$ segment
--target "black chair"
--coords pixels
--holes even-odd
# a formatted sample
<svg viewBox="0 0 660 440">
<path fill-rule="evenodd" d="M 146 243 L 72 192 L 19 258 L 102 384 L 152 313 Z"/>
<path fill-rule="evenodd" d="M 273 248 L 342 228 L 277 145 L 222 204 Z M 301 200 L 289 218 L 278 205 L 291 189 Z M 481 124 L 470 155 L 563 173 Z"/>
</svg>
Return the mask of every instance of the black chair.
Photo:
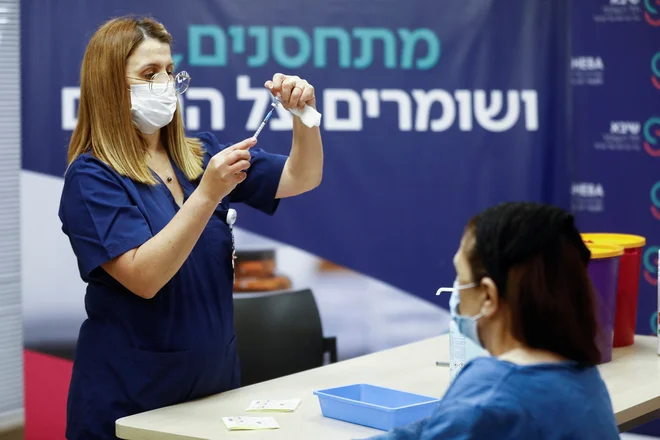
<svg viewBox="0 0 660 440">
<path fill-rule="evenodd" d="M 234 297 L 236 338 L 241 365 L 242 387 L 322 366 L 325 353 L 329 353 L 331 363 L 337 362 L 336 337 L 324 337 L 320 317 L 315 299 L 311 290 L 307 290 L 251 294 L 236 294 Z"/>
</svg>

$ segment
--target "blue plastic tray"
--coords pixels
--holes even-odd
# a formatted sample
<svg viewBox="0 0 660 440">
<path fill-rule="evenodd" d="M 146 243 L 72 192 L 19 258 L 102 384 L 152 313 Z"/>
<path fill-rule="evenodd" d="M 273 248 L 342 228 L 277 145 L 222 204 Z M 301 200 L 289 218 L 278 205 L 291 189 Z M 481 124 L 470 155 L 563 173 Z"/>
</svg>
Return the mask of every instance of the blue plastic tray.
<svg viewBox="0 0 660 440">
<path fill-rule="evenodd" d="M 326 417 L 344 421 L 386 431 L 403 426 L 431 415 L 436 407 L 440 399 L 364 384 L 357 384 L 348 386 L 324 390 L 314 391 L 314 395 L 318 397 L 322 413 Z"/>
</svg>

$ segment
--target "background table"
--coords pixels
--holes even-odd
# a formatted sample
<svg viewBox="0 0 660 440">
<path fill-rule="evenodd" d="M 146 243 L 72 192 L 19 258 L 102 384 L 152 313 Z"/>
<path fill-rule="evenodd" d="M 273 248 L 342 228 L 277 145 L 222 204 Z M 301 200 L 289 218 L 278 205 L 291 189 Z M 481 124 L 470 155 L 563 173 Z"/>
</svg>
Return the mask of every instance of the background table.
<svg viewBox="0 0 660 440">
<path fill-rule="evenodd" d="M 117 421 L 117 436 L 129 440 L 174 439 L 178 440 L 239 438 L 276 440 L 283 439 L 354 439 L 365 438 L 383 432 L 368 428 L 322 417 L 317 398 L 312 393 L 316 390 L 358 383 L 367 383 L 442 398 L 449 384 L 449 370 L 447 366 L 439 367 L 434 362 L 448 359 L 448 335 L 433 338 L 239 389 L 202 399 L 123 418 Z M 614 350 L 614 361 L 599 367 L 611 395 L 618 425 L 623 432 L 656 416 L 660 410 L 660 358 L 657 354 L 657 337 L 638 336 L 634 346 Z M 277 419 L 281 429 L 265 431 L 228 432 L 221 418 L 238 415 L 265 416 L 272 415 Z M 253 399 L 287 399 L 302 398 L 302 404 L 295 413 L 246 413 L 245 409 Z"/>
</svg>

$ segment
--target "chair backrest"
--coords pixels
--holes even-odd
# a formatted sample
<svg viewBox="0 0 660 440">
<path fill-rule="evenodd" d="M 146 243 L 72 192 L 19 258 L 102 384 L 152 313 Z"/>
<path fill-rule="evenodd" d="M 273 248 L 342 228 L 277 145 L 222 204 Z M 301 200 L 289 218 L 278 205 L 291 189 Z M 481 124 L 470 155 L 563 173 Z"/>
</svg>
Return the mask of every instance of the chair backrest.
<svg viewBox="0 0 660 440">
<path fill-rule="evenodd" d="M 260 382 L 295 373 L 323 365 L 323 334 L 320 316 L 312 291 L 307 290 L 252 294 L 238 294 L 234 296 L 235 318 L 235 327 L 238 349 L 241 365 L 242 386 Z"/>
</svg>

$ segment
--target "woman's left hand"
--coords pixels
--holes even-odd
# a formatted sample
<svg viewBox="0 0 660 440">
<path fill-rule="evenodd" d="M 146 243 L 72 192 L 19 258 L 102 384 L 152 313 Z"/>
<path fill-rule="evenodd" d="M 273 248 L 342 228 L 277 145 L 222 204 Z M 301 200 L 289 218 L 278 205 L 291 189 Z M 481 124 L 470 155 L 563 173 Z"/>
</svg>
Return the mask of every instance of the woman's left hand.
<svg viewBox="0 0 660 440">
<path fill-rule="evenodd" d="M 315 108 L 315 100 L 314 87 L 305 80 L 297 76 L 292 76 L 276 73 L 272 80 L 266 81 L 265 85 L 275 97 L 279 93 L 281 98 L 282 104 L 289 109 L 297 107 L 302 110 L 306 104 Z"/>
</svg>

